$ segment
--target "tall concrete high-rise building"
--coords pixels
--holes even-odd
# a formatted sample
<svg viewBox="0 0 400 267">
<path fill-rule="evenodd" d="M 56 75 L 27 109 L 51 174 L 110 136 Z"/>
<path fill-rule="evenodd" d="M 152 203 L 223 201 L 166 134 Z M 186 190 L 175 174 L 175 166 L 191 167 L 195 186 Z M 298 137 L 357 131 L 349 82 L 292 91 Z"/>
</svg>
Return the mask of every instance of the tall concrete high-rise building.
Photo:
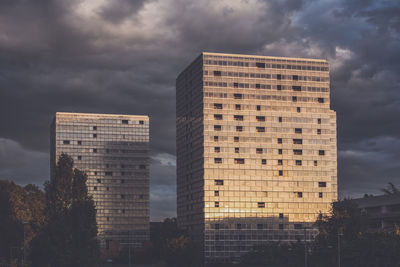
<svg viewBox="0 0 400 267">
<path fill-rule="evenodd" d="M 274 241 L 286 242 L 313 238 L 318 231 L 311 227 L 320 212 L 327 213 L 332 202 L 337 199 L 337 168 L 336 113 L 330 109 L 330 90 L 329 67 L 327 60 L 211 53 L 201 53 L 178 77 L 176 82 L 177 158 L 177 209 L 179 226 L 189 230 L 197 241 L 201 242 L 206 260 L 224 260 L 244 254 L 254 245 Z"/>
<path fill-rule="evenodd" d="M 117 243 L 121 246 L 128 244 L 133 247 L 140 247 L 144 241 L 149 239 L 149 116 L 123 115 L 99 114 L 69 113 L 57 112 L 51 126 L 51 168 L 54 168 L 61 153 L 66 153 L 73 158 L 75 167 L 86 172 L 88 176 L 87 185 L 89 194 L 93 196 L 97 213 L 96 217 L 100 240 L 103 248 L 108 248 L 111 241 Z"/>
</svg>

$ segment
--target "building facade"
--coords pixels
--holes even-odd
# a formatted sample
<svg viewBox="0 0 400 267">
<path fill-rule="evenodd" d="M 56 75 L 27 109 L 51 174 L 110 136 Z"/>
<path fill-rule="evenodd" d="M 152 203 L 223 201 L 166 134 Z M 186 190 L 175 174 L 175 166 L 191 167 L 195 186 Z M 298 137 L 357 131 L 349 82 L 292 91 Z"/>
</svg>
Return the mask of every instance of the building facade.
<svg viewBox="0 0 400 267">
<path fill-rule="evenodd" d="M 325 60 L 210 53 L 202 53 L 176 79 L 177 161 L 177 209 L 179 226 L 190 231 L 196 240 L 202 243 L 206 260 L 224 260 L 247 253 L 254 245 L 272 241 L 289 242 L 305 238 L 310 241 L 317 232 L 312 226 L 320 212 L 327 213 L 332 202 L 337 199 L 337 169 L 336 114 L 330 107 L 330 89 L 329 66 Z"/>
<path fill-rule="evenodd" d="M 111 242 L 115 242 L 121 246 L 128 244 L 133 247 L 140 247 L 144 241 L 149 240 L 149 116 L 95 114 L 71 113 L 57 112 L 51 126 L 51 168 L 54 168 L 61 153 L 66 153 L 74 159 L 74 167 L 86 172 L 88 176 L 87 185 L 89 194 L 93 196 L 97 213 L 96 218 L 98 227 L 99 237 L 103 248 L 108 248 Z"/>
</svg>

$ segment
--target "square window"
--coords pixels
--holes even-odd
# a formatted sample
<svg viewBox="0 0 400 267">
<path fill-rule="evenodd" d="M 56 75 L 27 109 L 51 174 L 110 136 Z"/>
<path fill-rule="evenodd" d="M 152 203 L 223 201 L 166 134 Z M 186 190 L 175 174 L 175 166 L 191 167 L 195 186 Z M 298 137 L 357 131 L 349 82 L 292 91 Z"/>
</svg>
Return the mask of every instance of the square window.
<svg viewBox="0 0 400 267">
<path fill-rule="evenodd" d="M 282 79 L 282 75 L 281 74 L 277 74 L 277 79 L 280 80 Z"/>
<path fill-rule="evenodd" d="M 222 130 L 222 126 L 220 125 L 214 125 L 214 130 L 217 131 L 221 131 Z"/>
<path fill-rule="evenodd" d="M 296 165 L 297 166 L 302 166 L 302 161 L 301 160 L 297 160 L 295 161 Z"/>
<path fill-rule="evenodd" d="M 299 107 L 297 107 L 297 112 L 301 112 L 301 108 Z"/>
<path fill-rule="evenodd" d="M 239 142 L 239 137 L 235 136 L 234 138 L 234 142 Z"/>
<path fill-rule="evenodd" d="M 293 150 L 294 155 L 302 155 L 302 150 L 296 149 L 297 150 Z"/>
<path fill-rule="evenodd" d="M 265 116 L 256 116 L 256 120 L 259 121 L 264 122 L 265 120 Z"/>
<path fill-rule="evenodd" d="M 258 202 L 257 204 L 258 208 L 265 208 L 265 202 Z"/>
<path fill-rule="evenodd" d="M 235 147 L 235 153 L 239 153 L 239 149 L 240 151 L 239 147 Z"/>
<path fill-rule="evenodd" d="M 221 71 L 214 71 L 213 74 L 214 72 L 214 76 L 221 76 Z"/>
<path fill-rule="evenodd" d="M 263 153 L 263 149 L 261 148 L 256 148 L 256 154 L 262 154 Z"/>
<path fill-rule="evenodd" d="M 93 153 L 97 153 L 97 149 L 93 149 Z"/>
<path fill-rule="evenodd" d="M 316 160 L 314 160 L 314 166 L 318 166 L 318 161 Z"/>
<path fill-rule="evenodd" d="M 283 165 L 283 160 L 278 160 L 278 165 Z"/>
<path fill-rule="evenodd" d="M 214 196 L 219 196 L 219 191 L 214 191 Z"/>
<path fill-rule="evenodd" d="M 215 202 L 214 205 L 215 207 L 219 207 L 219 202 Z"/>
<path fill-rule="evenodd" d="M 245 162 L 246 161 L 242 158 L 235 158 L 234 161 L 235 164 L 244 164 Z"/>
<path fill-rule="evenodd" d="M 93 138 L 97 138 L 97 134 L 93 134 Z"/>
<path fill-rule="evenodd" d="M 279 229 L 284 229 L 284 224 L 279 224 Z"/>
<path fill-rule="evenodd" d="M 146 169 L 146 165 L 139 165 L 139 169 Z"/>
<path fill-rule="evenodd" d="M 293 102 L 297 102 L 297 96 L 292 96 L 292 100 Z"/>
<path fill-rule="evenodd" d="M 282 154 L 283 152 L 283 150 L 282 149 L 278 149 L 278 154 Z"/>
<path fill-rule="evenodd" d="M 82 156 L 77 156 L 78 161 L 79 160 L 82 160 Z"/>
<path fill-rule="evenodd" d="M 223 163 L 222 162 L 222 158 L 214 158 L 214 163 L 219 164 Z"/>
<path fill-rule="evenodd" d="M 277 85 L 277 90 L 282 90 L 282 86 L 281 85 Z"/>
<path fill-rule="evenodd" d="M 302 139 L 293 139 L 293 144 L 302 144 Z"/>
<path fill-rule="evenodd" d="M 214 104 L 214 109 L 223 109 L 223 104 L 215 103 Z"/>
<path fill-rule="evenodd" d="M 124 178 L 123 180 L 122 178 L 120 181 L 121 184 L 124 184 L 125 182 Z"/>
<path fill-rule="evenodd" d="M 109 187 L 107 185 L 106 190 L 109 191 Z"/>
<path fill-rule="evenodd" d="M 318 124 L 321 124 L 322 122 L 321 118 L 318 118 L 317 121 Z"/>
<path fill-rule="evenodd" d="M 222 120 L 223 119 L 223 115 L 221 114 L 214 114 L 214 119 L 217 120 Z"/>
<path fill-rule="evenodd" d="M 260 111 L 261 110 L 261 106 L 259 105 L 257 105 L 256 108 L 256 110 Z"/>
<path fill-rule="evenodd" d="M 265 127 L 256 127 L 256 131 L 259 132 L 265 132 Z"/>
<path fill-rule="evenodd" d="M 318 98 L 318 103 L 324 103 L 324 98 Z"/>
<path fill-rule="evenodd" d="M 295 128 L 294 130 L 296 134 L 301 134 L 302 132 L 302 128 Z"/>
<path fill-rule="evenodd" d="M 294 224 L 294 229 L 303 229 L 302 224 Z"/>
<path fill-rule="evenodd" d="M 239 84 L 237 83 L 235 83 L 233 84 L 234 88 L 238 88 Z"/>
<path fill-rule="evenodd" d="M 220 147 L 214 147 L 214 151 L 215 153 L 219 153 L 220 151 Z"/>
<path fill-rule="evenodd" d="M 301 91 L 301 86 L 292 86 L 292 90 L 295 91 Z"/>
<path fill-rule="evenodd" d="M 255 84 L 255 88 L 258 89 L 260 89 L 260 84 Z"/>
<path fill-rule="evenodd" d="M 224 185 L 224 180 L 215 180 L 214 183 L 216 185 Z"/>
<path fill-rule="evenodd" d="M 321 187 L 326 187 L 326 182 L 318 182 L 318 186 Z"/>
<path fill-rule="evenodd" d="M 235 110 L 241 110 L 241 105 L 240 104 L 236 104 L 235 106 Z"/>
<path fill-rule="evenodd" d="M 218 136 L 214 136 L 214 141 L 218 141 L 219 137 L 218 139 Z"/>
<path fill-rule="evenodd" d="M 241 126 L 236 126 L 236 131 L 238 132 L 242 132 L 243 131 L 243 127 Z"/>
<path fill-rule="evenodd" d="M 302 192 L 297 192 L 297 196 L 298 198 L 302 198 L 303 196 Z"/>
<path fill-rule="evenodd" d="M 243 99 L 243 95 L 241 94 L 234 94 L 234 99 Z"/>
<path fill-rule="evenodd" d="M 79 145 L 82 145 L 82 141 L 77 141 L 78 146 Z"/>
<path fill-rule="evenodd" d="M 125 214 L 125 209 L 122 209 L 122 214 Z"/>
<path fill-rule="evenodd" d="M 278 144 L 282 144 L 282 138 L 278 138 L 277 141 Z"/>
<path fill-rule="evenodd" d="M 93 126 L 93 130 L 97 130 L 97 126 Z"/>
<path fill-rule="evenodd" d="M 140 125 L 143 125 L 144 123 L 143 119 L 142 121 L 141 119 L 139 122 Z"/>
<path fill-rule="evenodd" d="M 245 118 L 241 115 L 234 115 L 234 120 L 239 121 L 243 121 L 244 119 Z"/>
<path fill-rule="evenodd" d="M 282 122 L 282 117 L 278 117 L 278 120 L 281 124 Z"/>
<path fill-rule="evenodd" d="M 319 150 L 319 155 L 321 156 L 325 155 L 325 151 L 323 150 Z"/>
<path fill-rule="evenodd" d="M 97 182 L 100 183 L 101 183 L 101 179 L 97 179 Z"/>
<path fill-rule="evenodd" d="M 321 133 L 321 129 L 317 129 L 317 134 L 320 135 Z"/>
<path fill-rule="evenodd" d="M 256 67 L 259 68 L 265 68 L 265 63 L 260 62 L 256 62 Z"/>
<path fill-rule="evenodd" d="M 257 224 L 257 228 L 258 230 L 262 230 L 263 228 L 263 224 Z"/>
<path fill-rule="evenodd" d="M 68 145 L 70 144 L 70 141 L 68 140 L 63 140 L 63 144 Z"/>
<path fill-rule="evenodd" d="M 266 165 L 267 164 L 267 160 L 266 159 L 262 159 L 261 161 L 262 165 Z"/>
<path fill-rule="evenodd" d="M 121 199 L 125 199 L 125 195 L 123 194 L 121 194 L 120 197 Z"/>
<path fill-rule="evenodd" d="M 94 186 L 93 189 L 95 191 L 97 191 L 97 186 Z"/>
<path fill-rule="evenodd" d="M 127 120 L 122 120 L 122 124 L 128 124 L 130 122 Z"/>
<path fill-rule="evenodd" d="M 279 218 L 282 219 L 284 218 L 284 214 L 283 213 L 279 213 Z"/>
<path fill-rule="evenodd" d="M 112 176 L 114 174 L 111 172 L 105 172 L 105 176 Z"/>
<path fill-rule="evenodd" d="M 319 192 L 319 198 L 323 198 L 323 193 L 321 192 Z"/>
<path fill-rule="evenodd" d="M 279 170 L 279 176 L 283 176 L 283 170 Z"/>
</svg>

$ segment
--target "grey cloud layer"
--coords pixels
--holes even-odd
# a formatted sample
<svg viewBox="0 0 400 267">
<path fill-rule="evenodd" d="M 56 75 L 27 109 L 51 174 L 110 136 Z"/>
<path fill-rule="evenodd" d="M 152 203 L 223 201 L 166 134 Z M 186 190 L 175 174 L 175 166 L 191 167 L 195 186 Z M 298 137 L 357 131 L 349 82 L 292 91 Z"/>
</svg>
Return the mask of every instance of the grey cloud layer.
<svg viewBox="0 0 400 267">
<path fill-rule="evenodd" d="M 8 0 L 0 2 L 0 139 L 0 151 L 7 151 L 7 155 L 19 155 L 14 162 L 2 154 L 0 161 L 0 176 L 22 183 L 32 182 L 41 184 L 48 176 L 48 127 L 54 112 L 59 111 L 146 114 L 151 115 L 152 183 L 152 218 L 175 215 L 175 167 L 169 163 L 175 154 L 175 76 L 202 51 L 206 51 L 328 58 L 332 67 L 332 106 L 338 112 L 339 184 L 342 196 L 375 191 L 390 181 L 399 184 L 400 155 L 392 151 L 400 151 L 400 94 L 399 90 L 400 54 L 399 36 L 400 26 L 400 5 L 398 1 L 294 1 L 229 0 L 213 1 L 163 0 L 135 1 L 127 0 L 105 1 L 101 0 L 37 1 Z"/>
</svg>

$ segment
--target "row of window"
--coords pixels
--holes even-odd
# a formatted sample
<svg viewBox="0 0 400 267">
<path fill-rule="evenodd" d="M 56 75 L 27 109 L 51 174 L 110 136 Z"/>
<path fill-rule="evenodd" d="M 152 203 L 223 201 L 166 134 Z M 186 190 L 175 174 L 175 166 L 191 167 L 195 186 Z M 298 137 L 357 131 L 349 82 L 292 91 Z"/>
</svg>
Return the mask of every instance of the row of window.
<svg viewBox="0 0 400 267">
<path fill-rule="evenodd" d="M 244 115 L 233 115 L 233 119 L 236 121 L 244 121 Z M 266 117 L 264 116 L 255 116 L 256 120 L 257 121 L 261 122 L 265 122 L 266 121 Z M 221 114 L 214 114 L 214 120 L 223 120 L 223 115 Z M 322 120 L 321 118 L 317 118 L 317 124 L 322 124 Z M 282 117 L 278 117 L 278 122 L 283 122 L 283 118 Z M 221 109 L 223 108 L 219 108 L 217 109 Z M 221 104 L 216 104 L 219 105 Z"/>
<path fill-rule="evenodd" d="M 237 72 L 231 72 L 215 70 L 213 71 L 205 71 L 204 74 L 207 75 L 212 74 L 217 77 L 223 77 L 221 76 L 229 77 L 248 78 L 275 79 L 280 80 L 309 81 L 324 82 L 328 82 L 330 78 L 326 77 L 312 76 L 293 75 L 273 74 L 259 73 Z"/>
<path fill-rule="evenodd" d="M 268 63 L 260 62 L 251 62 L 235 61 L 213 60 L 204 60 L 204 64 L 207 65 L 231 66 L 244 67 L 254 67 L 263 69 L 267 68 L 280 69 L 300 70 L 315 71 L 329 71 L 328 67 L 304 65 L 279 64 Z M 268 59 L 266 60 L 270 61 L 272 60 Z"/>
<path fill-rule="evenodd" d="M 300 91 L 319 92 L 329 92 L 328 88 L 313 87 L 299 86 L 274 85 L 267 84 L 263 84 L 255 83 L 257 84 L 241 83 L 231 83 L 223 82 L 205 81 L 204 84 L 205 86 L 222 87 L 244 88 L 246 89 L 250 88 L 257 89 L 274 89 L 279 91 L 284 90 Z"/>
<path fill-rule="evenodd" d="M 245 159 L 243 158 L 234 158 L 234 164 L 245 164 Z M 214 158 L 214 163 L 217 164 L 221 164 L 223 163 L 223 159 L 221 158 Z M 302 155 L 302 151 L 300 150 L 293 150 L 295 156 L 296 155 Z M 302 160 L 295 160 L 295 165 L 298 166 L 302 166 Z M 267 163 L 267 159 L 261 159 L 261 163 L 262 165 L 266 165 Z M 325 151 L 323 150 L 319 150 L 319 155 L 321 156 L 325 155 Z M 235 153 L 239 153 L 239 148 L 235 148 Z M 282 165 L 282 160 L 278 160 L 278 165 Z M 314 166 L 318 166 L 318 161 L 314 161 Z M 283 171 L 279 171 L 279 175 L 281 176 L 283 175 Z"/>
<path fill-rule="evenodd" d="M 204 95 L 205 97 L 218 98 L 228 98 L 229 94 L 229 98 L 238 99 L 247 99 L 268 100 L 288 101 L 297 102 L 312 102 L 325 103 L 325 99 L 323 98 L 304 97 L 292 96 L 293 97 L 278 95 L 262 95 L 246 94 L 242 94 L 236 93 L 232 94 L 212 92 L 205 92 Z"/>
<path fill-rule="evenodd" d="M 265 132 L 265 127 L 256 127 L 256 131 L 259 132 Z M 302 129 L 300 128 L 295 128 L 295 131 L 293 131 L 297 134 L 301 134 L 302 133 Z M 237 132 L 241 132 L 243 131 L 243 127 L 241 126 L 237 126 L 236 130 Z M 240 137 L 238 136 L 234 136 L 234 142 L 238 142 L 240 141 Z M 219 141 L 219 136 L 214 136 L 214 140 L 215 142 Z M 321 129 L 317 129 L 317 134 L 320 135 L 321 133 Z M 278 139 L 278 144 L 279 142 L 279 137 Z"/>
<path fill-rule="evenodd" d="M 214 179 L 214 185 L 219 186 L 223 186 L 224 184 L 224 180 L 220 179 L 216 179 L 215 181 Z M 318 183 L 318 187 L 323 188 L 325 188 L 327 185 L 327 183 L 323 181 L 319 181 Z M 219 196 L 219 191 L 215 191 L 215 196 Z"/>
</svg>

